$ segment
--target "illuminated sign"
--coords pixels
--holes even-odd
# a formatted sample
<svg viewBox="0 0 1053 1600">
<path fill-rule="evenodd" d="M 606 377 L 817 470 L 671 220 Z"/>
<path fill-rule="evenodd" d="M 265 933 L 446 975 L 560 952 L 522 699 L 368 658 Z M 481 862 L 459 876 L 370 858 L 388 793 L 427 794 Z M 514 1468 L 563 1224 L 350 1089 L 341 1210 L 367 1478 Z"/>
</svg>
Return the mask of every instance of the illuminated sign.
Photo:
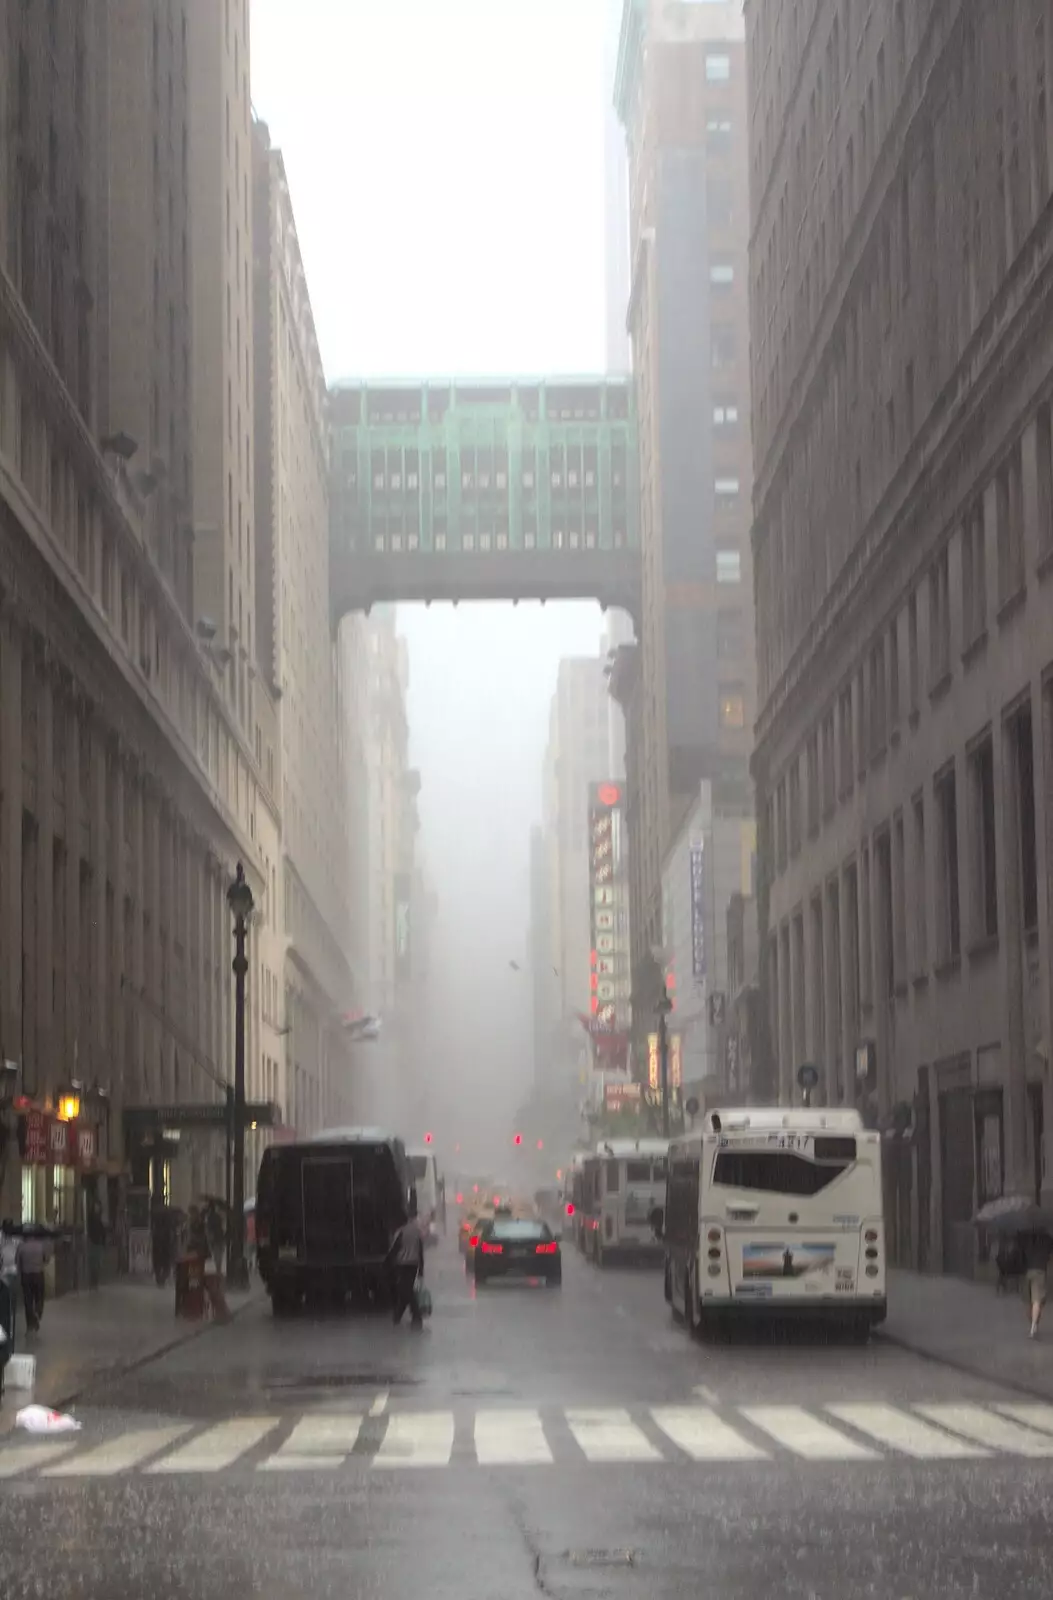
<svg viewBox="0 0 1053 1600">
<path fill-rule="evenodd" d="M 648 1050 L 648 1084 L 651 1089 L 658 1089 L 660 1085 L 660 1055 L 658 1034 L 648 1034 L 647 1046 Z"/>
<path fill-rule="evenodd" d="M 705 929 L 705 892 L 704 849 L 700 844 L 691 849 L 690 858 L 692 950 L 693 976 L 697 982 L 706 978 L 707 960 Z"/>
<path fill-rule="evenodd" d="M 671 1089 L 678 1089 L 682 1086 L 683 1078 L 682 1049 L 682 1037 L 679 1033 L 669 1034 L 669 1083 Z"/>
</svg>

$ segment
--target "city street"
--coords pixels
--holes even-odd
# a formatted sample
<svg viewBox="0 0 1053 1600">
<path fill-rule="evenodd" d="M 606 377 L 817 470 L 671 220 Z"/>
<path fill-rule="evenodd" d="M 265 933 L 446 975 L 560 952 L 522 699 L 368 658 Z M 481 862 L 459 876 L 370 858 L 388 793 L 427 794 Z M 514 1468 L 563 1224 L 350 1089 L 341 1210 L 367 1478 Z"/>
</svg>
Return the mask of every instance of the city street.
<svg viewBox="0 0 1053 1600">
<path fill-rule="evenodd" d="M 1053 1589 L 1048 1503 L 1053 1482 L 1053 1407 L 877 1340 L 869 1349 L 747 1338 L 713 1348 L 691 1344 L 669 1316 L 656 1272 L 615 1268 L 601 1275 L 568 1250 L 563 1291 L 512 1283 L 474 1291 L 449 1240 L 428 1259 L 436 1313 L 423 1333 L 352 1313 L 274 1322 L 266 1301 L 121 1378 L 100 1378 L 76 1407 L 83 1432 L 54 1442 L 13 1435 L 0 1442 L 0 1530 L 5 1598 L 57 1594 L 101 1600 L 239 1600 L 250 1595 L 515 1600 L 531 1596 L 719 1596 L 721 1600 L 766 1600 L 770 1596 L 858 1597 L 1033 1596 Z"/>
</svg>

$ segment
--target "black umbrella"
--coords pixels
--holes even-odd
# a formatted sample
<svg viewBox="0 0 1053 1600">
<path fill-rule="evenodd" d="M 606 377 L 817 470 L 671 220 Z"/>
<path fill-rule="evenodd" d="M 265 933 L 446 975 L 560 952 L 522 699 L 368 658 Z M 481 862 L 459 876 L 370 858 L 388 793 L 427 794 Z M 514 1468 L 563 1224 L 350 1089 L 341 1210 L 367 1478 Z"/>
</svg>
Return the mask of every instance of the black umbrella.
<svg viewBox="0 0 1053 1600">
<path fill-rule="evenodd" d="M 995 1234 L 1006 1234 L 1053 1233 L 1053 1212 L 1025 1196 L 1004 1196 L 987 1203 L 974 1217 L 975 1225 Z"/>
</svg>

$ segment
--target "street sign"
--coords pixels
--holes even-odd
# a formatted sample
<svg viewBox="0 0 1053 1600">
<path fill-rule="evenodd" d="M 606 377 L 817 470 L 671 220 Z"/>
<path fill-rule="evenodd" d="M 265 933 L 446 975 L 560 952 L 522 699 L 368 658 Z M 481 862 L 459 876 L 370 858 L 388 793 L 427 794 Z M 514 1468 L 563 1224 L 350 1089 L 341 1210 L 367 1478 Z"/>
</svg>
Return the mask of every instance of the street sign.
<svg viewBox="0 0 1053 1600">
<path fill-rule="evenodd" d="M 159 1132 L 164 1129 L 223 1128 L 227 1125 L 227 1105 L 224 1100 L 216 1103 L 157 1106 L 135 1106 L 124 1109 L 125 1128 L 132 1133 L 144 1133 Z M 272 1103 L 257 1103 L 247 1102 L 245 1106 L 245 1123 L 265 1127 L 277 1126 L 281 1121 L 279 1108 Z"/>
<path fill-rule="evenodd" d="M 723 992 L 717 991 L 709 996 L 709 1022 L 711 1027 L 718 1028 L 724 1025 L 726 1009 L 726 997 Z"/>
</svg>

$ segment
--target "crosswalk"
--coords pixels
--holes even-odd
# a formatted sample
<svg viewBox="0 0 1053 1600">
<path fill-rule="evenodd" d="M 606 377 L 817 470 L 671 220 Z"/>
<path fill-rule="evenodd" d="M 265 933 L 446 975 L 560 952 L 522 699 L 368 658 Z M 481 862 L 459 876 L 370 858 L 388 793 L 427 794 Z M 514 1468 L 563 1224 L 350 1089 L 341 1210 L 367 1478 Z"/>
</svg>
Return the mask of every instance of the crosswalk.
<svg viewBox="0 0 1053 1600">
<path fill-rule="evenodd" d="M 374 1471 L 468 1467 L 540 1467 L 556 1465 L 775 1464 L 781 1461 L 862 1465 L 896 1459 L 944 1463 L 1004 1460 L 1053 1461 L 1053 1405 L 970 1401 L 900 1404 L 869 1400 L 820 1404 L 668 1405 L 648 1407 L 482 1408 L 471 1411 L 394 1409 L 383 1414 L 345 1412 L 236 1416 L 208 1425 L 171 1421 L 155 1426 L 135 1426 L 92 1441 L 95 1418 L 76 1436 L 50 1440 L 10 1438 L 0 1447 L 0 1482 L 29 1477 L 60 1481 L 143 1475 L 168 1479 L 238 1470 L 271 1474 L 340 1472 L 353 1464 Z"/>
</svg>

